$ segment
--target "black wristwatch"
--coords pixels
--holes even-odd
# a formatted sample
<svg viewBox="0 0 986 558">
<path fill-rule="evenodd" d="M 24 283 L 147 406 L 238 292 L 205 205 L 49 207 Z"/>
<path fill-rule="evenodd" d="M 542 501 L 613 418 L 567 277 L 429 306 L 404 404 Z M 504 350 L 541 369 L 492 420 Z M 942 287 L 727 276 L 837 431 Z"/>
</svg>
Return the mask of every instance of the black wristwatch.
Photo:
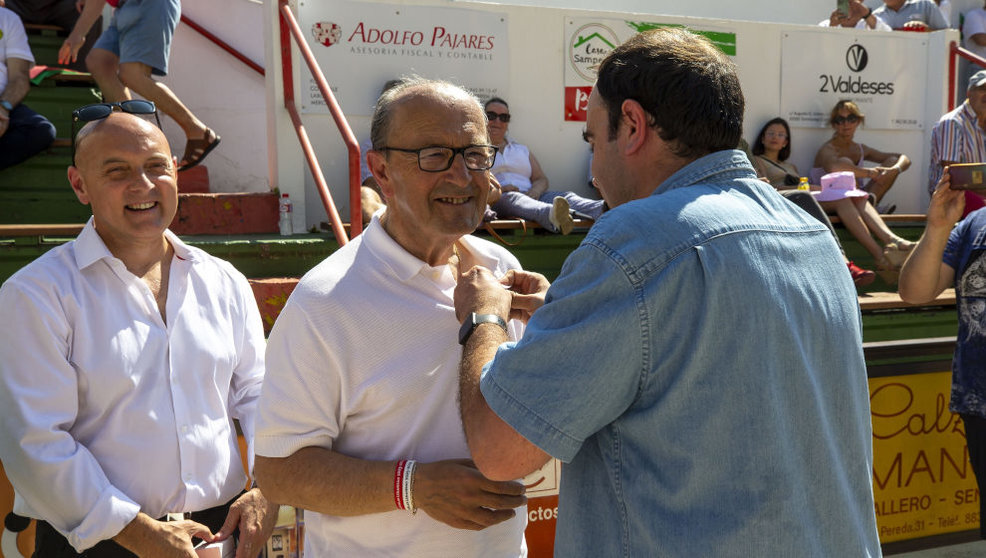
<svg viewBox="0 0 986 558">
<path fill-rule="evenodd" d="M 507 327 L 504 319 L 497 315 L 493 314 L 482 314 L 470 313 L 470 314 L 459 329 L 459 344 L 464 346 L 473 333 L 477 326 L 483 323 L 494 323 L 500 326 L 506 333 Z"/>
<path fill-rule="evenodd" d="M 872 14 L 873 12 L 872 8 L 868 8 L 868 12 L 867 13 L 863 18 L 865 20 L 869 18 Z"/>
<path fill-rule="evenodd" d="M 7 110 L 8 114 L 12 111 L 14 107 L 13 106 L 9 101 L 5 100 L 0 100 L 0 107 L 2 107 Z"/>
</svg>

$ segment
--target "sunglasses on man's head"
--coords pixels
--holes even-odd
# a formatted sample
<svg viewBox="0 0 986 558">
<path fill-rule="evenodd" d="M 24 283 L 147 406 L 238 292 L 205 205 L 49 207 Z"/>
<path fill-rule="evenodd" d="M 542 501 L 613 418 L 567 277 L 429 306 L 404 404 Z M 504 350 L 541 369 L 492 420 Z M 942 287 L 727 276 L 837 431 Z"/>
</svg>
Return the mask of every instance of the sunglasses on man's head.
<svg viewBox="0 0 986 558">
<path fill-rule="evenodd" d="M 847 116 L 837 116 L 832 119 L 832 124 L 837 125 L 842 124 L 846 122 L 852 123 L 856 123 L 860 121 L 860 118 L 855 115 L 851 114 Z"/>
<path fill-rule="evenodd" d="M 71 148 L 72 164 L 75 165 L 76 139 L 75 122 L 90 122 L 107 118 L 115 110 L 131 114 L 142 115 L 154 114 L 159 129 L 162 127 L 154 102 L 143 100 L 127 100 L 119 102 L 90 104 L 76 109 L 72 112 L 72 122 L 71 133 L 72 143 Z"/>
<path fill-rule="evenodd" d="M 509 113 L 498 113 L 490 111 L 486 111 L 486 115 L 489 121 L 494 121 L 498 119 L 504 123 L 509 123 L 511 116 Z"/>
</svg>

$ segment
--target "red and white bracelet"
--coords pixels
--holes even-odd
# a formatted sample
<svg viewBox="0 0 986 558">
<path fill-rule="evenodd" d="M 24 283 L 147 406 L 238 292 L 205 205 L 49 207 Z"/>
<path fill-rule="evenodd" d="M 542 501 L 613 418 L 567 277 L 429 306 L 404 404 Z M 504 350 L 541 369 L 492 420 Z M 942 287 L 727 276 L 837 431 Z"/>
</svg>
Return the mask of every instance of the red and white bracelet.
<svg viewBox="0 0 986 558">
<path fill-rule="evenodd" d="M 416 513 L 417 509 L 414 505 L 413 496 L 413 489 L 414 471 L 416 467 L 416 460 L 399 460 L 396 465 L 394 479 L 394 496 L 396 505 L 398 509 L 411 511 L 412 515 Z"/>
</svg>

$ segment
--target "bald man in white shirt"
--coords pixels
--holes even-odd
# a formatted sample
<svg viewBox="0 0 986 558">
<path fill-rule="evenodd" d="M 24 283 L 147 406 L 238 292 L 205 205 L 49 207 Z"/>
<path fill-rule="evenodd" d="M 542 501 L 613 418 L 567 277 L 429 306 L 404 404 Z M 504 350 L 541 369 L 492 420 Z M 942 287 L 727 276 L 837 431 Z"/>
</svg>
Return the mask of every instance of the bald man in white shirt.
<svg viewBox="0 0 986 558">
<path fill-rule="evenodd" d="M 258 309 L 246 279 L 229 264 L 183 243 L 167 229 L 177 209 L 176 162 L 161 130 L 141 118 L 104 104 L 106 116 L 86 124 L 77 137 L 76 166 L 69 167 L 68 178 L 79 200 L 92 208 L 93 216 L 77 239 L 49 251 L 11 277 L 0 290 L 0 380 L 0 457 L 16 493 L 14 512 L 38 519 L 35 557 L 194 556 L 192 536 L 208 541 L 227 539 L 239 528 L 237 558 L 256 557 L 273 527 L 276 508 L 256 489 L 244 492 L 248 477 L 243 469 L 233 419 L 237 418 L 248 443 L 252 445 L 254 413 L 264 371 L 264 337 Z"/>
</svg>

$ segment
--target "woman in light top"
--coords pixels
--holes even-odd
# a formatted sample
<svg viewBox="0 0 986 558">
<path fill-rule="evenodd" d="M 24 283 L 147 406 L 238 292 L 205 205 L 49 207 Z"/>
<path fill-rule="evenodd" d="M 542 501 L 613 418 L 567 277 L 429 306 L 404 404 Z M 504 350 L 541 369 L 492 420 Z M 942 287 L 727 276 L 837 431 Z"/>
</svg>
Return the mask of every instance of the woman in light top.
<svg viewBox="0 0 986 558">
<path fill-rule="evenodd" d="M 787 162 L 790 152 L 790 130 L 787 122 L 781 118 L 774 118 L 766 123 L 758 135 L 752 148 L 752 162 L 759 176 L 777 189 L 780 194 L 827 226 L 838 244 L 855 284 L 862 287 L 873 282 L 875 275 L 873 271 L 860 268 L 847 258 L 840 242 L 828 217 L 811 192 L 798 190 L 799 178 L 798 169 L 791 163 Z"/>
<path fill-rule="evenodd" d="M 572 192 L 548 192 L 548 181 L 537 160 L 527 147 L 506 137 L 511 116 L 506 101 L 495 97 L 485 102 L 485 109 L 488 120 L 488 129 L 491 141 L 498 149 L 494 165 L 490 170 L 501 187 L 502 192 L 499 200 L 490 205 L 499 217 L 516 217 L 536 221 L 548 230 L 565 234 L 571 232 L 573 225 L 572 210 L 578 215 L 595 220 L 605 211 L 604 201 L 585 198 Z"/>
<path fill-rule="evenodd" d="M 852 172 L 856 177 L 859 188 L 875 196 L 874 204 L 879 204 L 901 173 L 909 169 L 910 161 L 907 156 L 899 153 L 886 153 L 854 141 L 854 134 L 858 127 L 864 123 L 865 117 L 857 105 L 850 100 L 841 100 L 833 108 L 830 115 L 830 124 L 834 131 L 832 138 L 821 147 L 816 155 L 813 172 L 819 176 L 828 173 L 844 171 Z M 877 167 L 863 167 L 866 161 L 875 162 Z M 892 212 L 889 208 L 887 213 Z"/>
</svg>

